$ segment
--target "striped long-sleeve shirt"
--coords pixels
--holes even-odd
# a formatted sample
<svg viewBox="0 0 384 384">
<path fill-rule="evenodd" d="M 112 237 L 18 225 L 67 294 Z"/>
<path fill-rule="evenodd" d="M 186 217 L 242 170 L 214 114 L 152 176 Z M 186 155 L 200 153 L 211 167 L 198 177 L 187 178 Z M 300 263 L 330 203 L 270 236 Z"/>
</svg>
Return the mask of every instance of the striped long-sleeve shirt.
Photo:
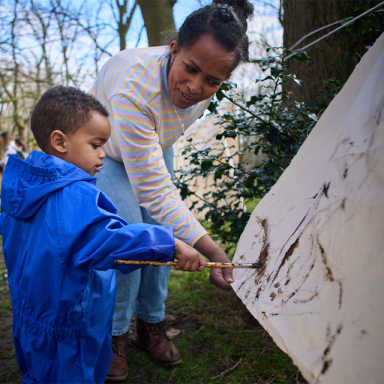
<svg viewBox="0 0 384 384">
<path fill-rule="evenodd" d="M 171 179 L 164 162 L 163 155 L 182 134 L 181 122 L 187 128 L 202 114 L 209 104 L 210 100 L 206 100 L 184 110 L 175 108 L 169 97 L 167 79 L 167 64 L 169 57 L 165 47 L 153 47 L 142 49 L 127 49 L 114 56 L 103 66 L 95 83 L 90 91 L 109 111 L 112 128 L 111 136 L 105 148 L 108 156 L 124 164 L 138 203 L 146 209 L 155 220 L 164 225 L 173 226 L 175 236 L 193 246 L 206 232 L 183 202 Z"/>
</svg>

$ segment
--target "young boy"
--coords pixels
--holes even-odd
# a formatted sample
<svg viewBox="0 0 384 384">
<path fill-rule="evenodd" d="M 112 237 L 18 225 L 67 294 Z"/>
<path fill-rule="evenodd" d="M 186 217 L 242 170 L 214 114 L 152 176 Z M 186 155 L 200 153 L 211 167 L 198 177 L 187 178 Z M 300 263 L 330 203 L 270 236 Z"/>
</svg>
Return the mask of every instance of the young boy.
<svg viewBox="0 0 384 384">
<path fill-rule="evenodd" d="M 96 188 L 94 174 L 100 172 L 105 154 L 102 147 L 108 140 L 111 130 L 106 109 L 93 97 L 75 88 L 56 86 L 45 93 L 37 104 L 31 117 L 31 128 L 39 146 L 45 153 L 33 151 L 24 162 L 16 156 L 10 156 L 3 178 L 1 206 L 4 212 L 0 217 L 0 232 L 3 237 L 3 249 L 6 262 L 13 309 L 13 335 L 19 367 L 24 375 L 23 383 L 104 383 L 111 358 L 111 329 L 115 290 L 115 274 L 111 267 L 127 274 L 138 267 L 113 263 L 116 259 L 155 260 L 163 262 L 178 258 L 177 270 L 204 270 L 206 263 L 197 251 L 174 238 L 171 227 L 141 224 L 129 225 L 116 214 L 116 210 L 109 198 Z"/>
</svg>

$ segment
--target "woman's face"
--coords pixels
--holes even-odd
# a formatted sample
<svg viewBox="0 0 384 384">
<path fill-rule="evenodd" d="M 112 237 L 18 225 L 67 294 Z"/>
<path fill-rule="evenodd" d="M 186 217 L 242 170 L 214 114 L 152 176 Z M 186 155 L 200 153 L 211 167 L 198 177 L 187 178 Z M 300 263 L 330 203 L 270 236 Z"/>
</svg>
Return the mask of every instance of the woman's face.
<svg viewBox="0 0 384 384">
<path fill-rule="evenodd" d="M 170 67 L 168 75 L 169 92 L 172 103 L 178 108 L 185 109 L 211 97 L 220 87 L 224 80 L 228 79 L 235 59 L 235 53 L 230 53 L 222 47 L 209 35 L 203 35 L 194 45 L 188 48 L 184 47 L 180 49 L 176 41 L 171 42 L 171 59 L 173 59 L 173 63 Z"/>
</svg>

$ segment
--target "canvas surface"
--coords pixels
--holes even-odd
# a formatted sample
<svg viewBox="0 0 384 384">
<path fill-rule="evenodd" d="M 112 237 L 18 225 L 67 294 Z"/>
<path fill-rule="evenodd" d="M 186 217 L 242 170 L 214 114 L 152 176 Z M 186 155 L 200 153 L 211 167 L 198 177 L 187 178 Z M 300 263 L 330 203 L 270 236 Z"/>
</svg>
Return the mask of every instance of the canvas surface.
<svg viewBox="0 0 384 384">
<path fill-rule="evenodd" d="M 384 380 L 384 155 L 384 34 L 362 59 L 342 90 L 331 103 L 289 166 L 276 184 L 255 209 L 238 245 L 234 262 L 255 262 L 259 260 L 265 263 L 261 270 L 235 270 L 233 288 L 248 308 L 270 334 L 281 349 L 290 355 L 309 383 L 378 383 Z"/>
</svg>

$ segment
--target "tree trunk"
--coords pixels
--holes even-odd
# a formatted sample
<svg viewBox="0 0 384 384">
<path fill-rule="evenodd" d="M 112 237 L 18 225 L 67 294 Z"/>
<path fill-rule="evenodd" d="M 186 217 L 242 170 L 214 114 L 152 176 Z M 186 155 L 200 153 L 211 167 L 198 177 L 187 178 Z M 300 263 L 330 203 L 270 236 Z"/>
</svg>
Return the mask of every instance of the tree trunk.
<svg viewBox="0 0 384 384">
<path fill-rule="evenodd" d="M 340 84 L 344 83 L 353 71 L 359 57 L 366 53 L 366 46 L 373 43 L 367 36 L 358 31 L 356 38 L 350 31 L 344 28 L 306 49 L 311 60 L 301 63 L 292 59 L 287 61 L 286 73 L 293 73 L 303 82 L 301 86 L 291 81 L 283 85 L 283 90 L 293 92 L 295 101 L 310 102 L 319 107 L 327 106 L 332 99 L 331 95 L 325 91 L 319 93 L 318 89 L 323 88 L 323 80 L 337 79 Z M 348 10 L 360 14 L 377 4 L 379 1 L 355 0 L 283 0 L 284 15 L 283 24 L 284 29 L 283 46 L 288 49 L 301 38 L 305 35 L 319 28 L 343 19 L 348 14 Z M 337 24 L 311 36 L 298 45 L 295 49 L 302 47 L 324 35 L 341 24 Z"/>
<path fill-rule="evenodd" d="M 172 0 L 139 0 L 138 3 L 140 6 L 147 32 L 149 46 L 158 46 L 164 44 L 164 34 L 168 31 L 173 31 L 175 27 L 173 15 L 173 6 L 176 1 Z"/>
</svg>

